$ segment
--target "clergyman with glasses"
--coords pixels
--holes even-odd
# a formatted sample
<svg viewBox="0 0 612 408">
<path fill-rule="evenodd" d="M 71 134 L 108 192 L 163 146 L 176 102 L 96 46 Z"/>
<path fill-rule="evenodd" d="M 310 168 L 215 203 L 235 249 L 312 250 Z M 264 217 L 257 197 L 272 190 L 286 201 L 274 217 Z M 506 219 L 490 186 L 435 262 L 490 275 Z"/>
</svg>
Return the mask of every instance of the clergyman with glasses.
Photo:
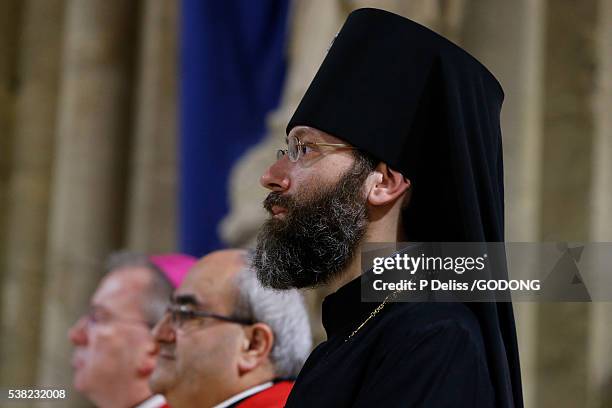
<svg viewBox="0 0 612 408">
<path fill-rule="evenodd" d="M 89 311 L 76 322 L 69 331 L 69 337 L 74 347 L 72 362 L 74 371 L 73 386 L 98 408 L 125 408 L 132 407 L 153 408 L 168 407 L 162 395 L 154 395 L 148 384 L 148 380 L 155 366 L 157 355 L 157 347 L 150 330 L 163 315 L 172 292 L 196 261 L 193 257 L 181 254 L 147 255 L 128 252 L 118 252 L 109 256 L 105 274 L 91 298 Z"/>
<path fill-rule="evenodd" d="M 164 317 L 152 331 L 159 348 L 158 363 L 150 379 L 151 390 L 164 395 L 173 408 L 202 407 L 228 408 L 283 407 L 296 377 L 311 349 L 312 341 L 307 313 L 301 296 L 297 290 L 277 291 L 265 288 L 258 281 L 255 272 L 250 268 L 249 254 L 241 250 L 224 250 L 211 253 L 200 260 L 190 271 L 174 294 Z"/>
</svg>

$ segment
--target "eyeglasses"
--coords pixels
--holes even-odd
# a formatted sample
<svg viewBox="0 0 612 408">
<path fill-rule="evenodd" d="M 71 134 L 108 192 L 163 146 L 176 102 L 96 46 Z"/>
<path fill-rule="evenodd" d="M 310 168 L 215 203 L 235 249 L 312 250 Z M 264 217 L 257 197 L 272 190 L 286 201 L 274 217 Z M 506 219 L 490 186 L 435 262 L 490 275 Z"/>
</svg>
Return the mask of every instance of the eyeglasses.
<svg viewBox="0 0 612 408">
<path fill-rule="evenodd" d="M 166 310 L 166 314 L 170 316 L 172 324 L 179 329 L 181 327 L 186 323 L 195 319 L 202 318 L 211 318 L 226 322 L 234 323 L 244 325 L 251 325 L 255 323 L 253 320 L 230 316 L 226 316 L 194 309 L 191 305 L 181 304 L 170 304 Z"/>
<path fill-rule="evenodd" d="M 83 316 L 88 326 L 92 327 L 97 325 L 101 325 L 114 323 L 118 323 L 136 325 L 141 325 L 151 328 L 155 325 L 142 319 L 134 319 L 117 316 L 113 314 L 101 307 L 97 306 L 91 306 L 87 313 Z"/>
<path fill-rule="evenodd" d="M 335 148 L 356 149 L 356 147 L 347 144 L 331 143 L 309 142 L 301 142 L 296 135 L 291 135 L 286 138 L 287 149 L 279 149 L 277 152 L 277 160 L 280 160 L 283 156 L 287 155 L 290 161 L 295 163 L 304 155 L 308 153 L 308 149 L 321 146 Z"/>
</svg>

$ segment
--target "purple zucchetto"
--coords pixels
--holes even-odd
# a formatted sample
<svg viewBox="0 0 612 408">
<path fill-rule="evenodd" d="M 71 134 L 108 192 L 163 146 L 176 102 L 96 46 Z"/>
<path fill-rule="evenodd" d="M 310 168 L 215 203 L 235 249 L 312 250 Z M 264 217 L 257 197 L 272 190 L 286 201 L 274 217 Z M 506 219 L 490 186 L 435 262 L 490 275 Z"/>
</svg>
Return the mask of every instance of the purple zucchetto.
<svg viewBox="0 0 612 408">
<path fill-rule="evenodd" d="M 165 254 L 153 255 L 149 257 L 149 261 L 165 275 L 175 289 L 182 283 L 182 281 L 193 265 L 197 262 L 197 258 L 192 256 L 178 253 Z"/>
</svg>

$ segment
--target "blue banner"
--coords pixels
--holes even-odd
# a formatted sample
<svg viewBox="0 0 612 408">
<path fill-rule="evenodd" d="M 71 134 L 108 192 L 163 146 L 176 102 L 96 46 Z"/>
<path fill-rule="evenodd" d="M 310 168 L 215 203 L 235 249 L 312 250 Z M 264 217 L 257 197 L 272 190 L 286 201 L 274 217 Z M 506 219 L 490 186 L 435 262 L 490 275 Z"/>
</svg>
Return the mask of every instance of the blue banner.
<svg viewBox="0 0 612 408">
<path fill-rule="evenodd" d="M 181 251 L 198 257 L 223 246 L 218 234 L 218 224 L 228 210 L 228 173 L 249 147 L 260 141 L 264 134 L 266 115 L 278 105 L 286 70 L 286 47 L 289 0 L 183 0 L 181 14 L 180 77 L 180 153 L 179 246 Z"/>
</svg>

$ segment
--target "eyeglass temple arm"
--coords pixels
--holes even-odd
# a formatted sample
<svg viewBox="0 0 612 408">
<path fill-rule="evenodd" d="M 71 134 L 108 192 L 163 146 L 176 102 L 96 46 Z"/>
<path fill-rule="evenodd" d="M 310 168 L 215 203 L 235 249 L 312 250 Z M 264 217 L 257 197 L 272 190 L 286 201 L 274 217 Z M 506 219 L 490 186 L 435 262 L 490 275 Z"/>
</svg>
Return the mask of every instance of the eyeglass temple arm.
<svg viewBox="0 0 612 408">
<path fill-rule="evenodd" d="M 213 318 L 224 321 L 242 324 L 245 325 L 252 325 L 254 322 L 251 320 L 247 319 L 243 319 L 235 317 L 231 317 L 219 315 L 213 313 L 209 313 L 200 311 L 194 311 L 192 312 L 195 316 L 202 317 L 208 317 Z"/>
<path fill-rule="evenodd" d="M 304 145 L 326 146 L 333 147 L 340 147 L 352 149 L 357 149 L 357 147 L 345 144 L 326 143 L 314 142 L 301 143 Z"/>
</svg>

